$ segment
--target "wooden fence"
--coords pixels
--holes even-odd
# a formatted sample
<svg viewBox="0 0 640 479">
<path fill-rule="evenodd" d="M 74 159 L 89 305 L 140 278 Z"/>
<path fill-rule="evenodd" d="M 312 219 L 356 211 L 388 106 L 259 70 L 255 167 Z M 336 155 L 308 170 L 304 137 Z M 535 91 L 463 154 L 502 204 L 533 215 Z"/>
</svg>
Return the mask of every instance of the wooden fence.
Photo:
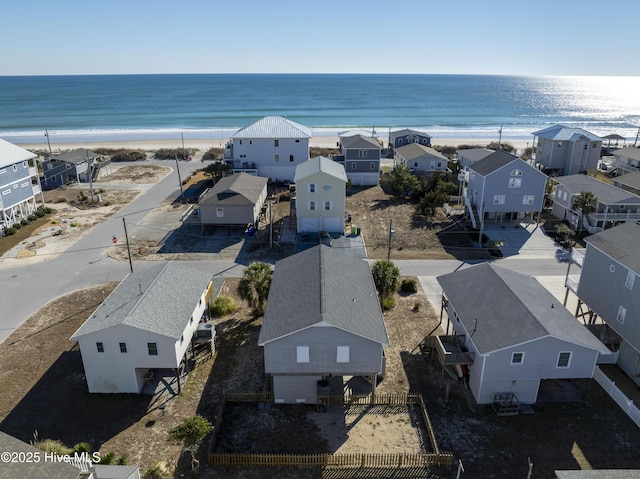
<svg viewBox="0 0 640 479">
<path fill-rule="evenodd" d="M 380 405 L 417 405 L 421 412 L 433 451 L 432 453 L 419 453 L 367 454 L 363 453 L 343 454 L 322 453 L 318 454 L 264 454 L 218 453 L 213 452 L 215 443 L 227 402 L 274 402 L 271 393 L 226 393 L 218 414 L 208 452 L 208 464 L 214 466 L 263 467 L 416 467 L 450 465 L 453 460 L 452 453 L 440 452 L 429 416 L 426 409 L 422 396 L 418 394 L 385 394 L 367 395 L 341 396 L 325 396 L 328 405 L 348 406 L 357 405 L 375 406 Z"/>
</svg>

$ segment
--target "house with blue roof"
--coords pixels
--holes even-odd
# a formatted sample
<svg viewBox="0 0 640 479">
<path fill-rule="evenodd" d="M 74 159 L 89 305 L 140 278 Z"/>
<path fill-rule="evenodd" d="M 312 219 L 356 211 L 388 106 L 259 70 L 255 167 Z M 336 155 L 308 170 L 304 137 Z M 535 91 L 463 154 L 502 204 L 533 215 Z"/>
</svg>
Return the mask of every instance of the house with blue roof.
<svg viewBox="0 0 640 479">
<path fill-rule="evenodd" d="M 257 344 L 264 348 L 264 372 L 271 377 L 274 403 L 317 403 L 322 394 L 319 390 L 324 382 L 332 378 L 350 376 L 365 376 L 371 384 L 374 394 L 378 375 L 383 374 L 385 363 L 384 349 L 389 341 L 369 264 L 363 260 L 324 245 L 319 245 L 276 262 L 266 309 Z"/>
<path fill-rule="evenodd" d="M 215 331 L 210 323 L 199 324 L 205 317 L 212 289 L 212 274 L 169 261 L 128 275 L 100 305 L 73 335 L 70 339 L 79 343 L 89 393 L 140 393 L 147 382 L 153 380 L 154 370 L 169 369 L 175 372 L 180 390 L 180 376 L 187 369 L 188 351 L 192 351 L 192 340 L 197 340 L 200 330 L 208 328 L 211 349 L 214 345 Z"/>
<path fill-rule="evenodd" d="M 224 149 L 223 160 L 231 166 L 234 172 L 243 172 L 271 179 L 273 181 L 293 181 L 294 176 L 297 165 L 309 160 L 309 141 L 312 136 L 312 129 L 280 116 L 268 116 L 240 129 L 233 134 Z"/>
</svg>

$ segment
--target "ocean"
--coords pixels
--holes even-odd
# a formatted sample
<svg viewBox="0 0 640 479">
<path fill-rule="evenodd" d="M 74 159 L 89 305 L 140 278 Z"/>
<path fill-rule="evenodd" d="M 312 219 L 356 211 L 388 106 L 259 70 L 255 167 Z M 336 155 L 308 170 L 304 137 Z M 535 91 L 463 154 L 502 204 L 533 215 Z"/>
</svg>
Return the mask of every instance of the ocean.
<svg viewBox="0 0 640 479">
<path fill-rule="evenodd" d="M 539 77 L 471 75 L 307 74 L 187 74 L 183 75 L 0 76 L 0 138 L 16 143 L 46 143 L 44 134 L 47 129 L 52 143 L 193 138 L 216 141 L 267 115 L 281 115 L 312 128 L 315 136 L 335 135 L 344 130 L 358 128 L 375 129 L 379 136 L 386 137 L 389 129 L 410 128 L 422 130 L 437 138 L 497 138 L 502 128 L 502 139 L 532 139 L 532 132 L 556 124 L 579 127 L 601 136 L 616 133 L 633 140 L 640 125 L 640 77 Z"/>
</svg>

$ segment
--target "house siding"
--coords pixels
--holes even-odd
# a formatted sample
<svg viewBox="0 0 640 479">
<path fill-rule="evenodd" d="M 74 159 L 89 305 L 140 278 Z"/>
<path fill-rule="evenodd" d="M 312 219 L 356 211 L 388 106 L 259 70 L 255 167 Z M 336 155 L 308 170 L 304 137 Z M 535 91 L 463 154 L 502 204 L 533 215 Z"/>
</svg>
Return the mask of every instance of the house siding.
<svg viewBox="0 0 640 479">
<path fill-rule="evenodd" d="M 258 217 L 254 207 L 250 206 L 232 206 L 206 205 L 202 204 L 200 207 L 201 223 L 204 225 L 227 225 L 232 224 L 245 225 L 250 223 L 253 224 Z M 217 217 L 217 207 L 223 207 L 223 217 Z"/>
<path fill-rule="evenodd" d="M 369 375 L 381 373 L 382 365 L 383 346 L 379 343 L 355 335 L 331 326 L 314 326 L 270 342 L 264 345 L 265 372 L 274 375 L 283 373 L 296 374 L 343 375 Z M 350 359 L 348 363 L 337 363 L 337 346 L 350 346 Z M 296 354 L 297 346 L 309 346 L 309 363 L 297 363 Z M 372 365 L 376 366 L 373 371 Z"/>
<path fill-rule="evenodd" d="M 274 138 L 243 139 L 233 138 L 233 168 L 250 168 L 254 162 L 259 176 L 269 178 L 274 181 L 279 180 L 293 181 L 296 166 L 309 159 L 309 138 L 303 138 L 296 139 L 292 138 L 280 139 Z M 275 155 L 279 155 L 279 161 L 275 164 Z M 294 156 L 294 161 L 290 162 L 290 155 Z M 278 140 L 278 147 L 274 146 L 276 139 Z"/>
<path fill-rule="evenodd" d="M 302 403 L 309 403 L 313 404 L 317 402 L 317 384 L 322 378 L 322 376 L 297 376 L 273 376 L 273 392 L 274 402 L 291 404 Z"/>
<path fill-rule="evenodd" d="M 344 219 L 346 204 L 345 182 L 332 175 L 319 171 L 296 182 L 296 204 L 297 226 L 298 231 L 316 232 L 322 230 L 339 233 L 344 233 Z M 312 211 L 307 208 L 310 201 L 316 201 L 316 209 Z M 327 200 L 331 202 L 331 211 L 324 210 L 324 204 Z M 309 184 L 315 184 L 316 188 L 314 193 L 309 192 Z M 331 187 L 326 191 L 325 186 Z"/>
<path fill-rule="evenodd" d="M 0 168 L 0 201 L 5 209 L 16 205 L 34 197 L 33 186 L 29 171 L 29 161 L 22 161 Z M 13 165 L 16 165 L 16 171 L 13 171 Z"/>
</svg>

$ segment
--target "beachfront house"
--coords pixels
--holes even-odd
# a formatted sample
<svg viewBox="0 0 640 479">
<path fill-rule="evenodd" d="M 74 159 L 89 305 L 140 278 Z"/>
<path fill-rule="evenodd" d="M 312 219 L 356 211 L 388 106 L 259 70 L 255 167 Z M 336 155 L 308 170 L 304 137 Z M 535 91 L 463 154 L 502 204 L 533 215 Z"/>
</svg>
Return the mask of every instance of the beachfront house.
<svg viewBox="0 0 640 479">
<path fill-rule="evenodd" d="M 59 155 L 54 155 L 42 162 L 44 189 L 50 189 L 57 188 L 74 182 L 79 183 L 88 183 L 90 179 L 90 170 L 93 174 L 92 180 L 96 180 L 95 174 L 99 171 L 96 167 L 102 158 L 101 156 L 94 152 L 83 148 L 79 148 Z"/>
<path fill-rule="evenodd" d="M 276 262 L 265 314 L 257 343 L 264 348 L 265 373 L 271 376 L 275 403 L 318 403 L 322 381 L 349 376 L 363 376 L 369 379 L 374 393 L 377 377 L 384 372 L 384 349 L 389 342 L 374 283 L 368 263 L 360 259 L 324 245 L 319 245 Z"/>
<path fill-rule="evenodd" d="M 469 387 L 478 404 L 492 404 L 496 398 L 512 394 L 520 403 L 534 403 L 538 401 L 539 390 L 547 386 L 554 387 L 556 381 L 577 378 L 592 378 L 598 361 L 613 354 L 549 292 L 533 278 L 489 263 L 485 263 L 436 277 L 443 290 L 443 304 L 448 316 L 447 335 L 438 338 L 443 348 L 438 356 L 444 358 L 457 356 L 468 360 L 462 363 L 467 371 Z M 451 367 L 445 360 L 443 367 Z"/>
<path fill-rule="evenodd" d="M 92 460 L 94 456 L 90 453 L 76 453 L 62 457 L 58 460 L 54 460 L 49 456 L 45 456 L 45 452 L 4 432 L 0 431 L 0 450 L 16 458 L 16 460 L 3 460 L 0 470 L 0 476 L 9 479 L 29 478 L 34 479 L 44 478 L 49 479 L 140 479 L 140 474 L 137 466 L 121 465 L 110 465 L 94 464 Z M 24 460 L 17 460 L 24 457 Z"/>
<path fill-rule="evenodd" d="M 586 250 L 572 252 L 573 262 L 580 267 L 578 274 L 569 272 L 565 286 L 576 294 L 579 300 L 577 311 L 590 318 L 589 322 L 593 324 L 596 314 L 616 335 L 606 334 L 609 338 L 614 337 L 614 346 L 617 350 L 617 365 L 640 386 L 640 250 L 637 243 L 640 238 L 640 224 L 634 220 L 600 232 L 586 238 Z M 583 304 L 589 309 L 584 311 Z"/>
<path fill-rule="evenodd" d="M 560 175 L 571 175 L 596 169 L 601 155 L 602 138 L 580 128 L 574 128 L 561 125 L 555 125 L 533 133 L 534 137 L 533 147 L 535 152 L 535 160 L 545 172 L 551 176 Z"/>
<path fill-rule="evenodd" d="M 267 178 L 273 181 L 292 181 L 294 176 L 297 165 L 309 160 L 309 139 L 313 136 L 310 128 L 279 116 L 267 116 L 239 130 L 232 135 L 224 150 L 223 159 L 226 163 L 230 164 L 234 172 L 243 172 Z"/>
<path fill-rule="evenodd" d="M 552 213 L 555 217 L 569 222 L 576 229 L 583 228 L 592 233 L 611 227 L 622 222 L 640 220 L 640 196 L 583 174 L 577 174 L 551 178 L 555 184 L 551 197 L 553 201 Z M 591 192 L 597 197 L 598 203 L 596 211 L 582 217 L 581 210 L 573 208 L 574 200 L 583 192 Z"/>
<path fill-rule="evenodd" d="M 298 232 L 313 232 L 326 231 L 332 233 L 344 234 L 344 225 L 346 205 L 346 189 L 347 177 L 343 165 L 325 157 L 319 156 L 297 166 L 294 179 L 296 187 L 295 198 L 293 199 Z"/>
<path fill-rule="evenodd" d="M 526 162 L 510 153 L 498 150 L 467 167 L 463 192 L 465 204 L 473 227 L 481 229 L 486 221 L 504 222 L 521 221 L 529 214 L 533 217 L 533 213 L 542 211 L 546 181 L 546 175 Z"/>
<path fill-rule="evenodd" d="M 252 225 L 257 228 L 267 196 L 267 189 L 268 179 L 241 172 L 221 178 L 213 187 L 202 194 L 198 202 L 199 216 L 203 231 L 208 226 L 243 226 Z"/>
<path fill-rule="evenodd" d="M 389 148 L 395 149 L 410 144 L 418 144 L 429 147 L 431 144 L 431 136 L 424 132 L 412 129 L 402 129 L 400 130 L 390 131 L 388 144 Z"/>
<path fill-rule="evenodd" d="M 417 143 L 411 143 L 394 149 L 394 165 L 402 164 L 407 167 L 413 173 L 417 175 L 427 175 L 439 171 L 449 171 L 448 166 L 448 159 L 436 150 L 430 147 Z"/>
<path fill-rule="evenodd" d="M 44 198 L 41 191 L 39 175 L 36 160 L 37 155 L 0 138 L 0 232 L 34 213 L 37 208 L 37 197 L 39 197 L 44 207 Z"/>
<path fill-rule="evenodd" d="M 347 133 L 340 136 L 341 155 L 333 157 L 333 160 L 343 164 L 347 177 L 351 181 L 353 185 L 364 186 L 378 185 L 380 177 L 380 169 L 381 147 L 379 142 L 375 137 L 371 137 L 360 134 L 351 134 Z"/>
<path fill-rule="evenodd" d="M 71 337 L 80 347 L 89 393 L 140 393 L 147 384 L 151 384 L 160 376 L 175 375 L 178 392 L 181 387 L 181 377 L 189 369 L 189 357 L 193 354 L 194 342 L 204 336 L 207 347 L 214 347 L 215 331 L 211 323 L 201 323 L 205 318 L 212 289 L 211 274 L 173 262 L 155 265 L 127 276 Z"/>
<path fill-rule="evenodd" d="M 613 178 L 613 185 L 617 187 L 625 190 L 636 195 L 640 195 L 640 171 L 626 173 L 620 176 Z"/>
<path fill-rule="evenodd" d="M 623 147 L 625 148 L 618 149 L 612 152 L 613 158 L 613 168 L 619 176 L 630 172 L 638 172 L 640 169 L 640 148 L 632 147 Z"/>
</svg>

